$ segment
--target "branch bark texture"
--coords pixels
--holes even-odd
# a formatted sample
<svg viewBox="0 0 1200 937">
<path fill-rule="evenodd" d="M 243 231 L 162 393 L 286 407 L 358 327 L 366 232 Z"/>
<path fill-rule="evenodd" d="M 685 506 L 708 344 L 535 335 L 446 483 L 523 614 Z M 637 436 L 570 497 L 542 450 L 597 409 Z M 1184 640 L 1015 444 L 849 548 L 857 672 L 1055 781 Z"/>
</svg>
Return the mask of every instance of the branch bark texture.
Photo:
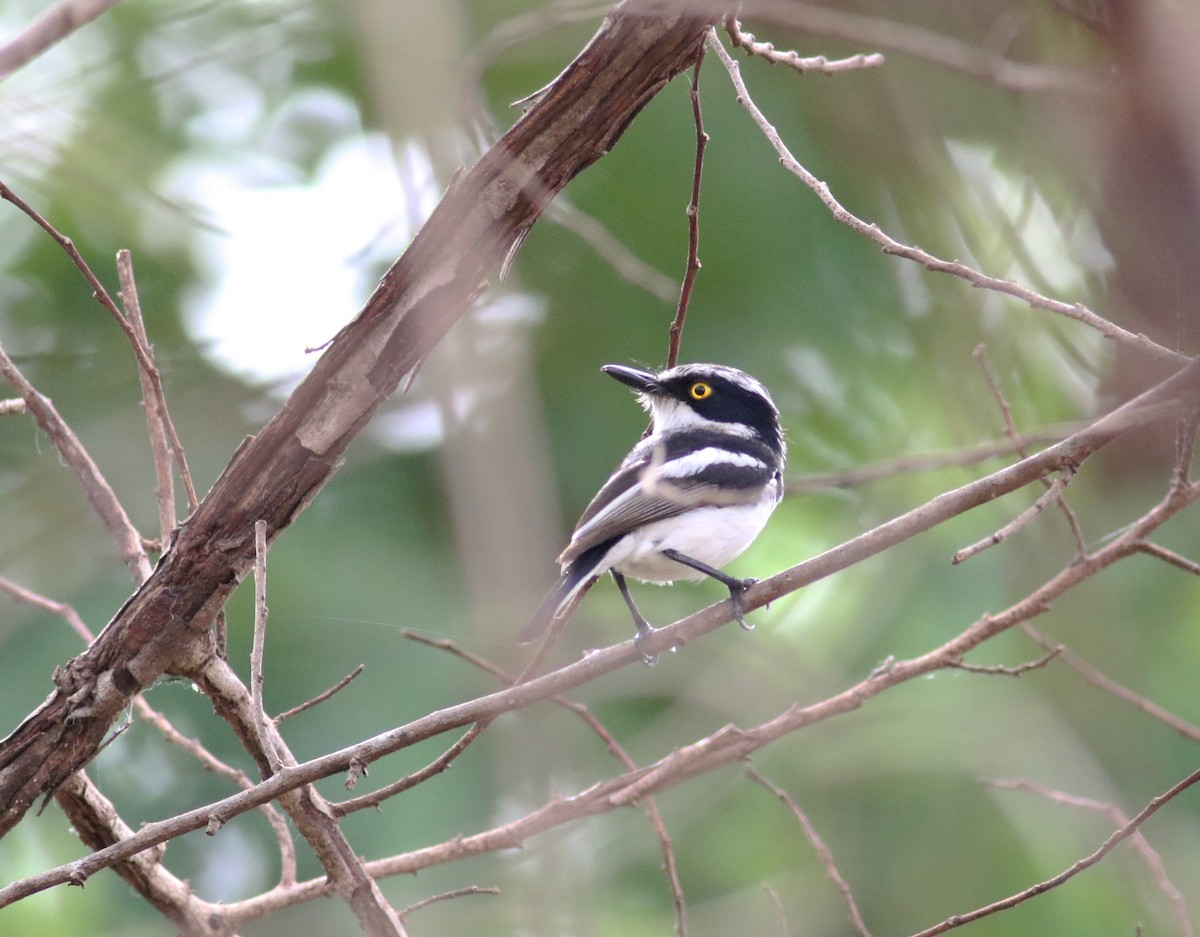
<svg viewBox="0 0 1200 937">
<path fill-rule="evenodd" d="M 153 572 L 85 652 L 57 671 L 50 697 L 0 744 L 0 837 L 17 824 L 35 800 L 52 792 L 96 754 L 105 735 L 130 698 L 166 673 L 197 674 L 213 654 L 209 625 L 254 561 L 254 521 L 265 520 L 272 540 L 295 519 L 330 478 L 349 443 L 486 286 L 487 275 L 509 259 L 552 198 L 572 178 L 608 151 L 643 106 L 674 76 L 692 65 L 717 14 L 701 8 L 628 1 L 615 8 L 586 48 L 553 83 L 537 95 L 525 114 L 475 165 L 457 178 L 404 255 L 393 265 L 359 315 L 339 333 L 309 375 L 261 432 L 245 440 L 195 512 L 180 526 Z"/>
</svg>

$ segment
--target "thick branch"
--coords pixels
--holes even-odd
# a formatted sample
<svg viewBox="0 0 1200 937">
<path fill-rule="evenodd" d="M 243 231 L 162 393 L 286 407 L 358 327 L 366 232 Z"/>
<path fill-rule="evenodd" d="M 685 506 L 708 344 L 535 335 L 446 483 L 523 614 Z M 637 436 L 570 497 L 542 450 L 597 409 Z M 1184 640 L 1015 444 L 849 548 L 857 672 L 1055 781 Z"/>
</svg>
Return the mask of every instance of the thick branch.
<svg viewBox="0 0 1200 937">
<path fill-rule="evenodd" d="M 14 826 L 37 797 L 54 789 L 93 756 L 107 729 L 132 696 L 166 672 L 193 670 L 209 652 L 207 629 L 253 561 L 253 521 L 263 518 L 274 535 L 287 528 L 329 479 L 351 440 L 485 287 L 485 277 L 514 252 L 551 198 L 573 177 L 609 150 L 638 112 L 674 75 L 692 65 L 714 16 L 644 11 L 662 6 L 628 0 L 616 8 L 584 51 L 536 100 L 511 130 L 453 185 L 406 252 L 388 272 L 358 317 L 338 335 L 303 383 L 262 431 L 244 442 L 200 506 L 182 526 L 150 578 L 120 610 L 89 650 L 59 670 L 54 693 L 0 745 L 0 836 Z"/>
</svg>

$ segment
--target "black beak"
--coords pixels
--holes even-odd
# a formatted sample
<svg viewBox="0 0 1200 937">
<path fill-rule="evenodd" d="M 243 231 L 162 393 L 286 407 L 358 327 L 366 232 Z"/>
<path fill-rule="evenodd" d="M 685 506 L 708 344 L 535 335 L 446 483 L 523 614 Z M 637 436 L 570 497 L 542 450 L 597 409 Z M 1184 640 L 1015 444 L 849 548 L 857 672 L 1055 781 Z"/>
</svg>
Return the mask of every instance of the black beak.
<svg viewBox="0 0 1200 937">
<path fill-rule="evenodd" d="M 656 376 L 652 373 L 621 365 L 611 364 L 602 367 L 602 371 L 621 382 L 641 392 L 647 392 L 655 390 L 658 386 Z"/>
</svg>

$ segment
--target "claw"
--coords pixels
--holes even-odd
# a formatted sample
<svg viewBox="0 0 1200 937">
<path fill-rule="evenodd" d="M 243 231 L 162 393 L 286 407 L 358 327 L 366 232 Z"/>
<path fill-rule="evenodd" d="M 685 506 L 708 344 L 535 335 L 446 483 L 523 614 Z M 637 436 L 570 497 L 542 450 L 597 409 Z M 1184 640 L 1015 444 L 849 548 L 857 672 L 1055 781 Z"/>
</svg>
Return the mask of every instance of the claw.
<svg viewBox="0 0 1200 937">
<path fill-rule="evenodd" d="M 648 624 L 644 619 L 638 620 L 635 619 L 635 625 L 637 628 L 637 633 L 635 636 L 635 644 L 641 653 L 644 664 L 649 667 L 654 666 L 657 662 L 657 655 L 648 654 L 642 647 L 643 642 L 648 638 L 657 630 Z"/>
<path fill-rule="evenodd" d="M 735 620 L 744 631 L 753 631 L 755 626 L 745 620 L 745 611 L 743 603 L 743 592 L 759 581 L 753 578 L 735 580 L 727 584 L 730 592 L 730 600 L 733 608 Z"/>
</svg>

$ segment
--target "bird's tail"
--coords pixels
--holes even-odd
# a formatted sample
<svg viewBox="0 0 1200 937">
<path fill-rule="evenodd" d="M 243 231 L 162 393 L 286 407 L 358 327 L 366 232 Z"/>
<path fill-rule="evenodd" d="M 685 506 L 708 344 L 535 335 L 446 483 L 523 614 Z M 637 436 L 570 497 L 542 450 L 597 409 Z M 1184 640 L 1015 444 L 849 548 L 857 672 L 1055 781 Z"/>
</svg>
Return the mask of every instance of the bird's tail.
<svg viewBox="0 0 1200 937">
<path fill-rule="evenodd" d="M 542 600 L 530 621 L 518 634 L 518 641 L 523 644 L 531 643 L 545 632 L 558 614 L 564 609 L 587 587 L 593 582 L 598 573 L 604 571 L 596 569 L 611 545 L 609 541 L 580 554 L 570 563 L 559 579 Z"/>
</svg>

